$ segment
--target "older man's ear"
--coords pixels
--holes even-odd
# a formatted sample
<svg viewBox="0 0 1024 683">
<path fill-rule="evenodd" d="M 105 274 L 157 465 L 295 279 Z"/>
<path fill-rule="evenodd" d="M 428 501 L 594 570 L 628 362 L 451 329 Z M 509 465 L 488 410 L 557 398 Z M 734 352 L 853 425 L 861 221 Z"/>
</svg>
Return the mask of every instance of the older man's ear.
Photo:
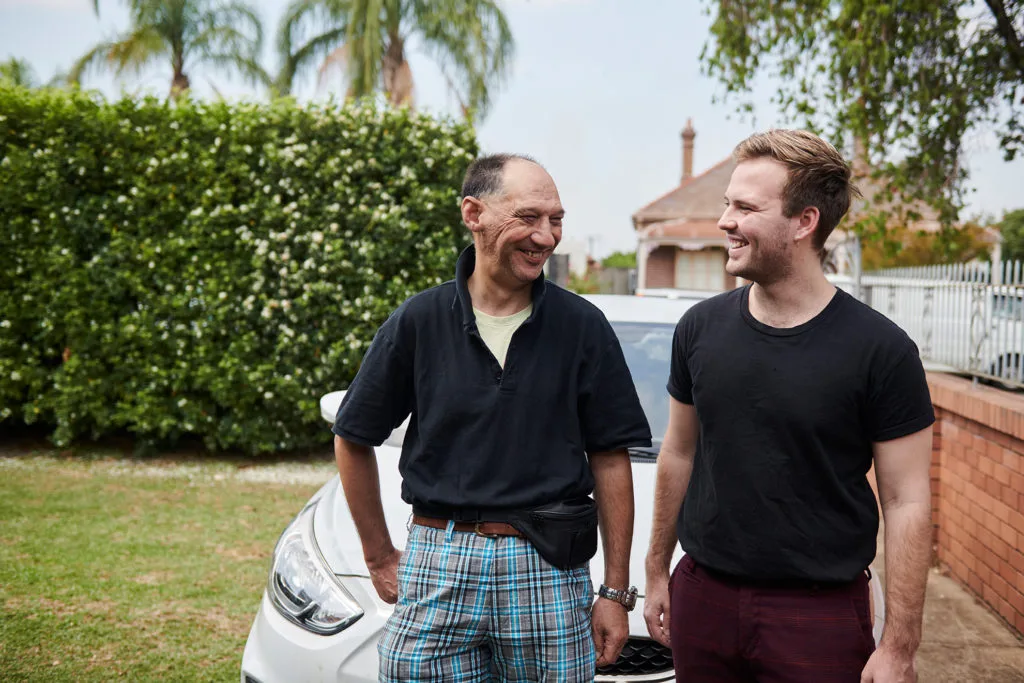
<svg viewBox="0 0 1024 683">
<path fill-rule="evenodd" d="M 472 232 L 479 232 L 482 228 L 480 218 L 485 209 L 484 203 L 474 197 L 466 197 L 462 199 L 461 208 L 461 213 L 463 221 L 467 228 Z"/>
</svg>

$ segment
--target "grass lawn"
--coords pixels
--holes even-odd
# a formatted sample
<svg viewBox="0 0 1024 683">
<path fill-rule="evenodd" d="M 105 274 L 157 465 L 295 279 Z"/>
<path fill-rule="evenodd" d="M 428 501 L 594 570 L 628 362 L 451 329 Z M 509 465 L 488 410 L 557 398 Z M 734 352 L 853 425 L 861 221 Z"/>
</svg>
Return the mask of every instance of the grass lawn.
<svg viewBox="0 0 1024 683">
<path fill-rule="evenodd" d="M 134 460 L 114 451 L 77 452 L 70 458 L 53 451 L 14 449 L 0 444 L 0 681 L 238 681 L 241 653 L 266 580 L 272 548 L 281 531 L 333 471 L 329 454 L 310 463 L 279 463 L 265 466 L 254 460 L 193 458 Z"/>
</svg>

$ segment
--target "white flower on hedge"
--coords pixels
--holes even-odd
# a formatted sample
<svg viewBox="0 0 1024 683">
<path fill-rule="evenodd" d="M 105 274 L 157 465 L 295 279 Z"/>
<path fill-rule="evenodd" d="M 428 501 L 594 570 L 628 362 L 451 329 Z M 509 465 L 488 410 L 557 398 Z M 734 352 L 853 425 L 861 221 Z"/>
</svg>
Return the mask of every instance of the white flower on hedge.
<svg viewBox="0 0 1024 683">
<path fill-rule="evenodd" d="M 183 398 L 177 402 L 178 407 L 184 407 L 187 403 L 187 399 Z"/>
<path fill-rule="evenodd" d="M 314 243 L 319 244 L 323 242 L 324 236 L 322 232 L 318 231 L 315 231 L 311 234 L 311 238 Z"/>
<path fill-rule="evenodd" d="M 0 321 L 0 328 L 10 328 L 12 323 L 8 320 L 2 320 L 4 321 Z"/>
<path fill-rule="evenodd" d="M 283 278 L 287 276 L 288 275 L 288 271 L 287 267 L 284 267 L 279 270 L 279 275 Z"/>
<path fill-rule="evenodd" d="M 20 381 L 22 377 L 20 373 L 17 371 L 12 371 L 10 377 L 12 381 Z"/>
<path fill-rule="evenodd" d="M 227 298 L 227 293 L 223 291 L 219 292 L 218 297 L 221 301 Z"/>
<path fill-rule="evenodd" d="M 128 201 L 128 198 L 124 195 L 119 195 L 117 198 L 117 203 L 124 203 Z"/>
<path fill-rule="evenodd" d="M 203 211 L 202 207 L 196 207 L 195 209 L 191 211 L 189 215 L 195 217 L 203 215 Z"/>
<path fill-rule="evenodd" d="M 272 316 L 272 312 L 270 308 L 265 306 L 261 312 L 261 317 L 268 319 Z"/>
</svg>

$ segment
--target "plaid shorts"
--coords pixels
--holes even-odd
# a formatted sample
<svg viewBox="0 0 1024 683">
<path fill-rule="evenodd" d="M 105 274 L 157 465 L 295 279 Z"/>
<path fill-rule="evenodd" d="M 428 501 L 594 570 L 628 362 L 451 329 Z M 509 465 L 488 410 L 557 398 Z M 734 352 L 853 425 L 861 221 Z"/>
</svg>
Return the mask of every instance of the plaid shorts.
<svg viewBox="0 0 1024 683">
<path fill-rule="evenodd" d="M 596 655 L 592 637 L 590 616 L 593 599 L 593 587 L 587 565 L 566 571 L 555 568 L 542 559 L 527 540 L 515 537 L 488 538 L 472 533 L 452 531 L 450 523 L 448 531 L 413 525 L 398 570 L 398 602 L 377 646 L 380 659 L 379 681 L 389 683 L 457 681 L 589 682 L 594 680 Z"/>
</svg>

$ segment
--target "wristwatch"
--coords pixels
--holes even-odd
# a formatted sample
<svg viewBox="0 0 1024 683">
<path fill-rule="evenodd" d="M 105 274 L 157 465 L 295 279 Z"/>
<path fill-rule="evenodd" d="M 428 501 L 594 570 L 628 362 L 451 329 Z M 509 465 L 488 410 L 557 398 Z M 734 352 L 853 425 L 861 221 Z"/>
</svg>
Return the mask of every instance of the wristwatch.
<svg viewBox="0 0 1024 683">
<path fill-rule="evenodd" d="M 607 586 L 602 584 L 599 589 L 598 593 L 599 597 L 605 598 L 620 603 L 628 612 L 633 610 L 635 606 L 638 593 L 638 589 L 633 585 L 627 590 L 612 589 Z"/>
</svg>

